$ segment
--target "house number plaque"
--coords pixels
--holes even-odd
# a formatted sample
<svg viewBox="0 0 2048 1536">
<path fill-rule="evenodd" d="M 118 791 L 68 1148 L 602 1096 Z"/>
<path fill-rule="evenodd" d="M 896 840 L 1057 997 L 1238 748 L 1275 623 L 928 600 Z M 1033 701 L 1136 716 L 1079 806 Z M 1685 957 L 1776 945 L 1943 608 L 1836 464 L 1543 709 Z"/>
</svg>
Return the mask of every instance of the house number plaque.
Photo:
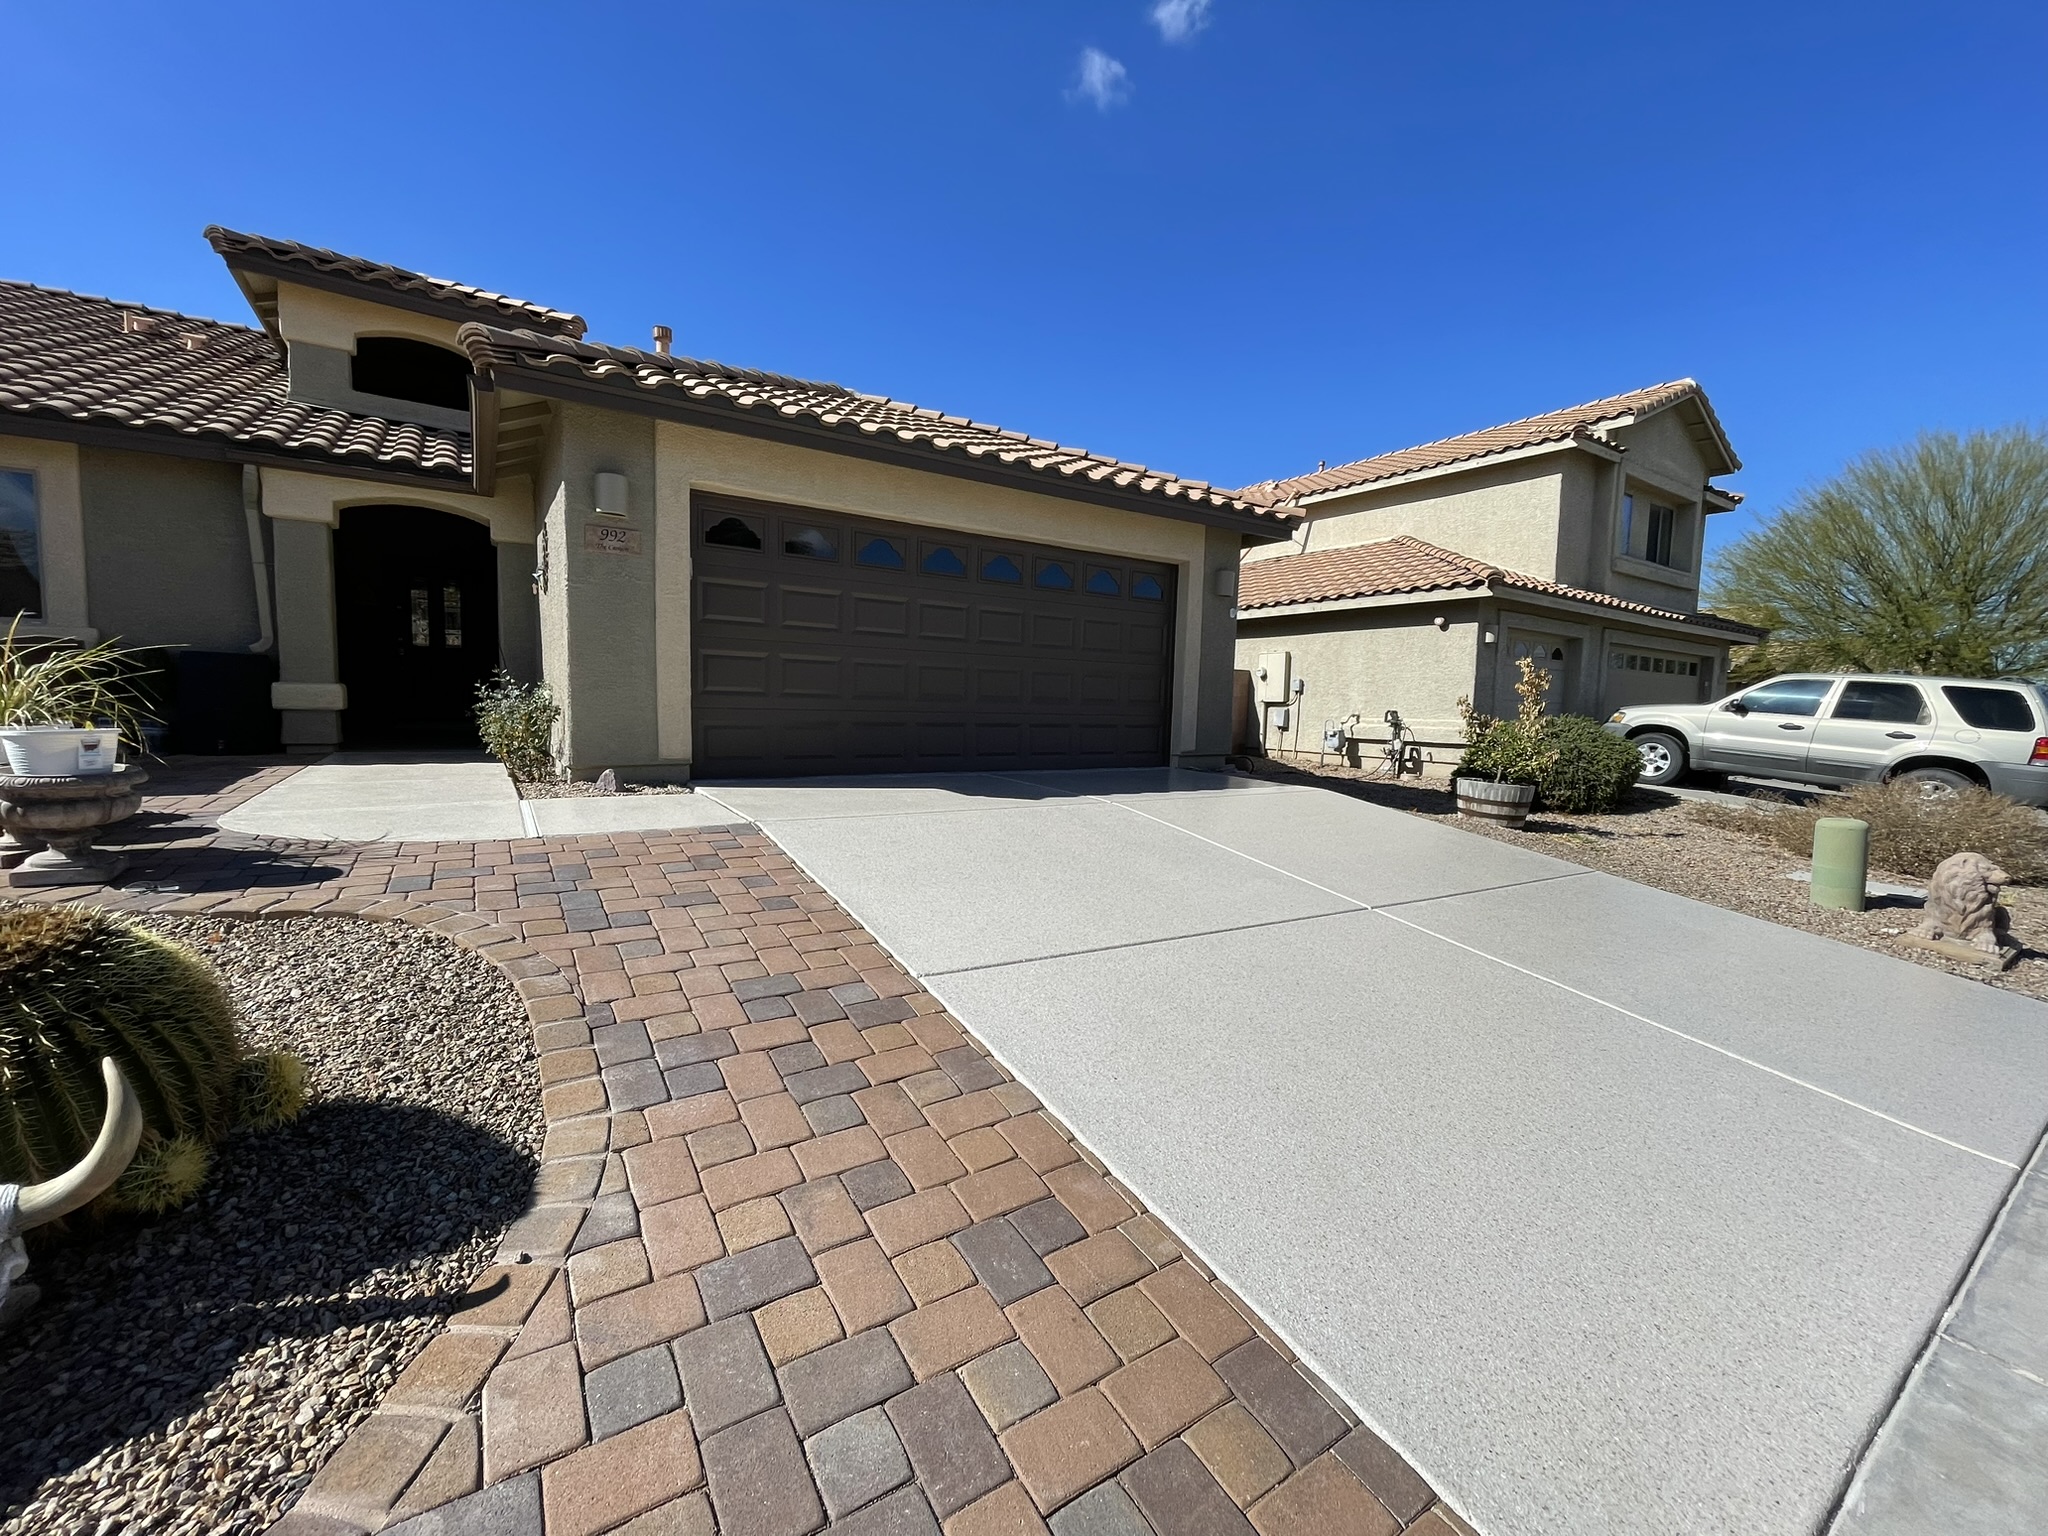
<svg viewBox="0 0 2048 1536">
<path fill-rule="evenodd" d="M 611 555 L 639 555 L 641 551 L 641 533 L 639 529 L 587 523 L 584 530 L 584 546 L 586 550 Z"/>
</svg>

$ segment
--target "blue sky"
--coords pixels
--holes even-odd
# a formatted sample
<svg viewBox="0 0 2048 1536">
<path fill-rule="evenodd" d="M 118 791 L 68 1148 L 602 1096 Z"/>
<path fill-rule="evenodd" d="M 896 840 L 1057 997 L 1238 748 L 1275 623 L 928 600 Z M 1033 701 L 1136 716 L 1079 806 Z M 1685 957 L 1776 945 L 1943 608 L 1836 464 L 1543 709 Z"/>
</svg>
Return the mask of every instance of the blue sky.
<svg viewBox="0 0 2048 1536">
<path fill-rule="evenodd" d="M 0 3 L 9 61 L 0 274 L 243 321 L 248 311 L 198 231 L 215 221 L 411 266 L 586 313 L 597 337 L 643 345 L 654 322 L 674 326 L 678 351 L 870 389 L 1228 485 L 1303 471 L 1690 373 L 1704 381 L 1742 457 L 1749 510 L 1717 520 L 1720 541 L 1858 452 L 1919 431 L 2042 420 L 2048 372 L 2048 7 L 2038 4 L 1321 4 L 1216 0 L 1156 19 L 1153 0 L 1100 3 L 787 3 L 375 8 Z"/>
</svg>

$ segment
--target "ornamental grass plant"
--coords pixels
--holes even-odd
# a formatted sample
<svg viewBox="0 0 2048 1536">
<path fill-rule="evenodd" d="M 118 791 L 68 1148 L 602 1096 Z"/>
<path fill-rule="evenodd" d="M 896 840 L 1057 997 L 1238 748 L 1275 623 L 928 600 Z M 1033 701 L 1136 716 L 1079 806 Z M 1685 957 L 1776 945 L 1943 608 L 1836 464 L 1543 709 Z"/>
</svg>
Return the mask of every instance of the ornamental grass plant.
<svg viewBox="0 0 2048 1536">
<path fill-rule="evenodd" d="M 18 615 L 0 642 L 0 726 L 111 727 L 132 744 L 141 744 L 140 726 L 155 720 L 136 684 L 143 671 L 134 652 L 105 642 L 87 645 L 20 635 Z"/>
<path fill-rule="evenodd" d="M 1864 820 L 1870 827 L 1869 857 L 1873 867 L 1924 878 L 1945 858 L 1962 851 L 1978 852 L 1999 865 L 2019 884 L 2048 883 L 2048 822 L 2034 809 L 1978 786 L 1943 794 L 1929 794 L 1917 783 L 1861 785 L 1845 793 L 1795 802 L 1780 796 L 1760 795 L 1742 808 L 1702 802 L 1689 807 L 1689 815 L 1698 822 L 1762 839 L 1801 857 L 1811 856 L 1815 822 L 1826 816 Z"/>
</svg>

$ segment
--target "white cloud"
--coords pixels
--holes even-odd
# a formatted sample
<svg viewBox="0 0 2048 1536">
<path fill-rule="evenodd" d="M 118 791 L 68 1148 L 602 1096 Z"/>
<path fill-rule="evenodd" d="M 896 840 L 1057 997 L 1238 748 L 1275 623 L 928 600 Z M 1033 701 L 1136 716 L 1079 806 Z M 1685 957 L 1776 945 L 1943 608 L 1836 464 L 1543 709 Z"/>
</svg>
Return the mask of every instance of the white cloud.
<svg viewBox="0 0 2048 1536">
<path fill-rule="evenodd" d="M 1124 64 L 1098 48 L 1091 46 L 1083 48 L 1079 63 L 1076 84 L 1069 94 L 1070 98 L 1091 102 L 1099 111 L 1106 112 L 1128 100 L 1131 92 L 1128 70 Z"/>
<path fill-rule="evenodd" d="M 1166 42 L 1175 44 L 1187 42 L 1207 26 L 1210 19 L 1211 0 L 1156 0 L 1150 11 L 1150 18 Z"/>
</svg>

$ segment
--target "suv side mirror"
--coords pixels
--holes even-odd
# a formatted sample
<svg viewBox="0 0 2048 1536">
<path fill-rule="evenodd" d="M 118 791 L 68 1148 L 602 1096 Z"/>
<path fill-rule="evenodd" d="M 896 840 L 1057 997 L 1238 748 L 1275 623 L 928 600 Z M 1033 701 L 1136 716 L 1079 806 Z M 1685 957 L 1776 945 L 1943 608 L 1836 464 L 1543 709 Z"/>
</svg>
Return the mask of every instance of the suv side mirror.
<svg viewBox="0 0 2048 1536">
<path fill-rule="evenodd" d="M 1723 710 L 1739 716 L 1746 716 L 1749 712 L 1748 708 L 1739 698 L 1728 702 L 1722 706 Z"/>
</svg>

